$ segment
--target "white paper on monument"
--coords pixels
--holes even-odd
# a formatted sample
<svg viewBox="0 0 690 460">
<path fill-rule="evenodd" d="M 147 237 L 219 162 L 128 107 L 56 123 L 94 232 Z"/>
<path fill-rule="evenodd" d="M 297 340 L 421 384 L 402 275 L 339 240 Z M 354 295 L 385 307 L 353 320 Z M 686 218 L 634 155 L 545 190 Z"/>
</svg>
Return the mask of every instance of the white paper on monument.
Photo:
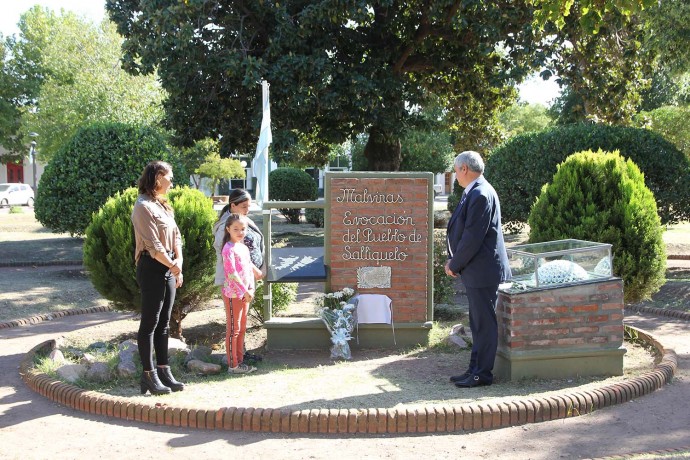
<svg viewBox="0 0 690 460">
<path fill-rule="evenodd" d="M 392 323 L 391 305 L 392 301 L 388 296 L 380 294 L 359 294 L 352 299 L 356 300 L 357 310 L 357 319 L 358 323 L 367 324 L 383 323 L 388 324 Z"/>
</svg>

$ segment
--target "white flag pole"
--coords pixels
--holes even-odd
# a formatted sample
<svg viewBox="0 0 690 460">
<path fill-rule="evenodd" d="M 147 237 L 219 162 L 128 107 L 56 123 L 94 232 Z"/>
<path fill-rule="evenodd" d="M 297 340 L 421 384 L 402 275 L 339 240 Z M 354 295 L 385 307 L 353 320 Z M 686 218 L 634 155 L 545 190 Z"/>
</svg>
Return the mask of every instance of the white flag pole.
<svg viewBox="0 0 690 460">
<path fill-rule="evenodd" d="M 254 175 L 257 179 L 256 201 L 261 207 L 264 202 L 269 200 L 268 191 L 268 177 L 270 164 L 268 148 L 272 141 L 269 92 L 269 83 L 264 80 L 261 81 L 262 89 L 262 119 L 259 138 L 256 151 L 255 158 L 256 171 Z"/>
</svg>

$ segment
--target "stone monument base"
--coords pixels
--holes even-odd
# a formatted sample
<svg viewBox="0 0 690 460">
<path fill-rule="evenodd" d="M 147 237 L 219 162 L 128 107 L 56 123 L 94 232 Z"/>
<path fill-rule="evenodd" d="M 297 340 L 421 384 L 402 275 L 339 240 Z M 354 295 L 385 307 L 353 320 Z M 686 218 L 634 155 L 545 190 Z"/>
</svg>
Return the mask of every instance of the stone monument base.
<svg viewBox="0 0 690 460">
<path fill-rule="evenodd" d="M 525 351 L 514 353 L 501 350 L 497 352 L 494 368 L 494 374 L 498 377 L 505 380 L 513 380 L 536 377 L 543 378 L 572 378 L 584 376 L 615 376 L 622 375 L 623 365 L 623 357 L 626 352 L 626 348 L 622 347 L 616 349 L 596 350 L 549 350 Z"/>
<path fill-rule="evenodd" d="M 331 345 L 330 335 L 322 321 L 316 318 L 275 317 L 263 323 L 267 333 L 266 347 L 270 350 L 295 349 L 321 349 L 328 350 Z M 359 326 L 359 345 L 357 339 L 357 331 L 353 331 L 353 339 L 349 342 L 351 349 L 364 348 L 379 348 L 390 349 L 407 348 L 418 345 L 427 346 L 432 323 L 395 323 L 395 344 L 392 327 L 388 324 L 363 324 Z"/>
</svg>

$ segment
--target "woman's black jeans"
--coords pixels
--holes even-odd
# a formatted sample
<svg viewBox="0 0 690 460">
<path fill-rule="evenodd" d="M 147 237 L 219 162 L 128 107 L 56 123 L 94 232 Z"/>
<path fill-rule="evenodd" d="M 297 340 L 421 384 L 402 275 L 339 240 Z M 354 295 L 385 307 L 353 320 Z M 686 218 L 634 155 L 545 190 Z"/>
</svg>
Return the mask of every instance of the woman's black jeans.
<svg viewBox="0 0 690 460">
<path fill-rule="evenodd" d="M 169 322 L 176 293 L 176 278 L 170 274 L 166 266 L 152 258 L 147 254 L 142 254 L 139 259 L 136 271 L 136 276 L 141 292 L 141 320 L 137 338 L 140 357 L 144 371 L 150 371 L 154 369 L 152 349 L 155 351 L 157 365 L 168 365 L 168 350 Z"/>
</svg>

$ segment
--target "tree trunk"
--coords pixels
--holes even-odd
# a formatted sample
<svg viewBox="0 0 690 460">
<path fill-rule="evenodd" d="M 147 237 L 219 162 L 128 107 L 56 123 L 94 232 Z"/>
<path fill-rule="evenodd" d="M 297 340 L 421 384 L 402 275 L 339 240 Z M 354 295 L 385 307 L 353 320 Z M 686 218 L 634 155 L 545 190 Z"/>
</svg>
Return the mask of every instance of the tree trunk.
<svg viewBox="0 0 690 460">
<path fill-rule="evenodd" d="M 169 324 L 169 333 L 170 337 L 178 339 L 184 341 L 182 334 L 182 320 L 188 315 L 184 311 L 183 307 L 175 305 L 173 307 Z"/>
<path fill-rule="evenodd" d="M 401 144 L 400 140 L 397 136 L 378 127 L 375 126 L 370 129 L 368 141 L 364 149 L 364 155 L 368 161 L 368 170 L 373 171 L 399 171 L 402 159 L 401 156 Z"/>
</svg>

